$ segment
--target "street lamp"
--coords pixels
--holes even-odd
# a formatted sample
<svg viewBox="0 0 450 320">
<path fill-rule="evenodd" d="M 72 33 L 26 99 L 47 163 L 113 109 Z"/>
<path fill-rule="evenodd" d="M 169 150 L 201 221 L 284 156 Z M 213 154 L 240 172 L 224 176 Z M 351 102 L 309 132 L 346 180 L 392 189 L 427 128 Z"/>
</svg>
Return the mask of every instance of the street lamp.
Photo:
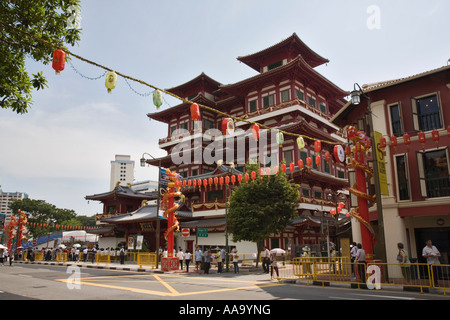
<svg viewBox="0 0 450 320">
<path fill-rule="evenodd" d="M 161 159 L 158 159 L 158 183 L 157 198 L 156 225 L 156 233 L 155 246 L 155 250 L 157 253 L 157 259 L 159 258 L 158 249 L 159 251 L 160 243 L 160 220 L 158 216 L 159 216 L 160 203 L 160 179 L 161 175 L 160 170 L 161 172 Z M 144 156 L 145 155 L 149 155 L 152 159 L 156 160 L 151 154 L 147 153 L 143 153 L 141 160 L 140 158 L 140 163 L 141 167 L 145 167 L 146 161 L 147 161 Z"/>
<path fill-rule="evenodd" d="M 378 213 L 379 235 L 379 240 L 378 242 L 381 246 L 382 260 L 386 261 L 386 250 L 385 246 L 384 225 L 380 184 L 379 178 L 378 165 L 378 161 L 375 150 L 372 153 L 373 168 L 376 199 L 377 209 Z M 352 103 L 356 106 L 360 104 L 361 100 L 361 95 L 367 99 L 368 103 L 367 107 L 368 113 L 367 117 L 369 126 L 369 136 L 371 140 L 372 144 L 372 148 L 376 148 L 374 129 L 371 106 L 371 99 L 362 89 L 357 82 L 354 85 L 354 89 L 351 94 Z"/>
</svg>

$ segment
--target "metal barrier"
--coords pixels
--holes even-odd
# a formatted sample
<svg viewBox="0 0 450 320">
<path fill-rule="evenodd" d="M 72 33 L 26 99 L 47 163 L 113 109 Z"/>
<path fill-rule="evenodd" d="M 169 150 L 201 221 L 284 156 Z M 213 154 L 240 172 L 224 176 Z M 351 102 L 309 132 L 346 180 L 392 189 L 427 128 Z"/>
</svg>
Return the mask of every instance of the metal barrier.
<svg viewBox="0 0 450 320">
<path fill-rule="evenodd" d="M 96 263 L 102 263 L 109 264 L 111 263 L 110 254 L 109 252 L 97 252 L 95 258 Z"/>
<path fill-rule="evenodd" d="M 155 253 L 141 253 L 137 254 L 137 264 L 142 268 L 143 265 L 150 266 L 154 269 L 157 267 L 157 254 Z"/>
<path fill-rule="evenodd" d="M 412 263 L 408 264 L 372 262 L 364 263 L 351 263 L 348 257 L 301 257 L 295 258 L 291 261 L 279 261 L 276 263 L 278 271 L 272 265 L 271 270 L 273 279 L 282 280 L 295 280 L 306 281 L 307 285 L 311 283 L 325 285 L 331 282 L 337 282 L 346 283 L 358 288 L 364 287 L 367 285 L 366 281 L 370 283 L 376 283 L 381 286 L 400 286 L 404 288 L 415 288 L 421 292 L 426 288 L 432 288 L 442 289 L 445 296 L 446 290 L 450 289 L 450 265 L 429 265 L 425 263 Z"/>
<path fill-rule="evenodd" d="M 65 263 L 67 260 L 67 253 L 57 253 L 56 260 L 59 263 Z"/>
</svg>

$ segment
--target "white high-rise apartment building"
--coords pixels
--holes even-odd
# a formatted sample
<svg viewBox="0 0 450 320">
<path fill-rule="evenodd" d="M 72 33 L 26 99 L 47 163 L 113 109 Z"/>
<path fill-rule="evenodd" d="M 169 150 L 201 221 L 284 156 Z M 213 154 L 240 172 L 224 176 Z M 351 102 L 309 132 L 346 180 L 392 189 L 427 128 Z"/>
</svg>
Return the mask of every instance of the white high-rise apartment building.
<svg viewBox="0 0 450 320">
<path fill-rule="evenodd" d="M 115 155 L 115 160 L 111 161 L 111 173 L 110 186 L 110 190 L 113 190 L 118 182 L 123 186 L 127 186 L 129 184 L 133 183 L 134 177 L 134 172 L 135 162 L 130 159 L 132 158 L 128 155 Z"/>
<path fill-rule="evenodd" d="M 9 203 L 15 200 L 21 200 L 27 198 L 28 198 L 28 194 L 27 194 L 23 192 L 3 192 L 0 188 L 0 214 L 3 215 L 8 215 L 13 213 L 11 209 L 9 209 Z"/>
</svg>

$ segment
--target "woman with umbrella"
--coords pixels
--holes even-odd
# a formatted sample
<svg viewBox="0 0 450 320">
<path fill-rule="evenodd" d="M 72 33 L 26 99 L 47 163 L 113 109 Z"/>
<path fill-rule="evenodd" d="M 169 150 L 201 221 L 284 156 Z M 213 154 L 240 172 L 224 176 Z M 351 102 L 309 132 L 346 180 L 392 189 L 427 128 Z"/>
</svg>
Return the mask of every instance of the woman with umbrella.
<svg viewBox="0 0 450 320">
<path fill-rule="evenodd" d="M 285 252 L 286 251 L 280 248 L 276 248 L 271 250 L 270 251 L 271 270 L 271 278 L 273 278 L 273 272 L 274 268 L 277 275 L 277 279 L 279 276 L 279 272 L 278 267 L 277 256 L 284 256 Z"/>
</svg>

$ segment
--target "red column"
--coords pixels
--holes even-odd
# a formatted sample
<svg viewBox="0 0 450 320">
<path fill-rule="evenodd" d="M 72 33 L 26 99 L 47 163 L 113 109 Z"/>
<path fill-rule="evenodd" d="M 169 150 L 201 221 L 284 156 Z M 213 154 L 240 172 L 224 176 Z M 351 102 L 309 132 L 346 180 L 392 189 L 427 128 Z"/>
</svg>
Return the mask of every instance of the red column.
<svg viewBox="0 0 450 320">
<path fill-rule="evenodd" d="M 174 241 L 174 234 L 173 230 L 168 233 L 167 244 L 168 242 L 168 249 L 167 247 L 168 254 L 168 258 L 173 257 Z M 174 213 L 172 212 L 168 214 L 168 228 L 174 225 Z M 168 207 L 171 208 L 174 206 L 174 199 L 175 198 L 171 197 L 168 200 Z M 173 187 L 169 187 L 168 193 L 172 193 L 174 192 L 174 188 Z M 169 184 L 169 185 L 174 183 L 170 182 Z"/>
<path fill-rule="evenodd" d="M 370 231 L 367 227 L 361 224 L 361 232 L 362 246 L 366 254 L 366 260 L 373 260 L 373 248 L 372 237 Z M 359 216 L 370 224 L 368 200 L 362 197 L 358 197 Z M 365 171 L 360 168 L 356 168 L 356 180 L 358 192 L 367 193 Z M 364 164 L 364 151 L 355 151 L 355 160 L 361 164 Z"/>
</svg>

